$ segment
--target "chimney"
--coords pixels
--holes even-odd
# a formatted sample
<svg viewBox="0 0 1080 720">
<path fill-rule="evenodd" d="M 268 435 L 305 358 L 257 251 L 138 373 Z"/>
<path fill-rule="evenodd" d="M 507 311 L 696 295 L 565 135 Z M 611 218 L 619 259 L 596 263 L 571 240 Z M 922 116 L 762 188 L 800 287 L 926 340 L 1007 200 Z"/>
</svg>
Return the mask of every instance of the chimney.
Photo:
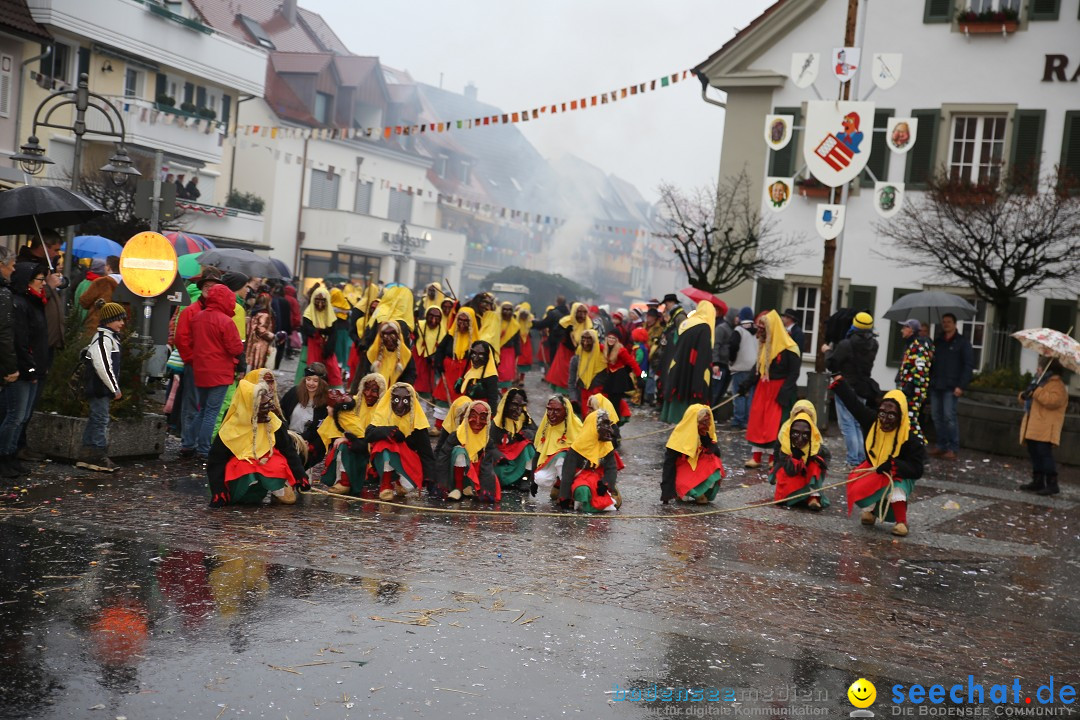
<svg viewBox="0 0 1080 720">
<path fill-rule="evenodd" d="M 478 90 L 476 86 L 471 81 L 464 87 L 464 95 L 468 100 L 476 101 L 478 96 Z"/>
<path fill-rule="evenodd" d="M 297 0 L 283 0 L 281 8 L 281 13 L 290 25 L 295 25 L 297 13 Z"/>
</svg>

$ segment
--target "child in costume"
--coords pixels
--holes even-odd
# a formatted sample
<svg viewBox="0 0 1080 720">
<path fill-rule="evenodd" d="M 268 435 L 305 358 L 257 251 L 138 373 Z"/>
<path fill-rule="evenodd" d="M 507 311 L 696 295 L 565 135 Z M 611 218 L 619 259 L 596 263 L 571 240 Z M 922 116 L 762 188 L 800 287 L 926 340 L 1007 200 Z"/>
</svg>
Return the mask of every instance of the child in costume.
<svg viewBox="0 0 1080 720">
<path fill-rule="evenodd" d="M 212 507 L 248 503 L 263 503 L 268 496 L 283 504 L 294 504 L 298 497 L 294 487 L 305 478 L 304 461 L 297 448 L 304 440 L 290 434 L 279 415 L 272 371 L 257 369 L 240 381 L 219 432 L 211 446 L 207 462 L 207 474 Z"/>
<path fill-rule="evenodd" d="M 559 495 L 559 481 L 567 452 L 579 434 L 582 426 L 581 421 L 574 412 L 568 396 L 555 394 L 551 396 L 546 403 L 545 412 L 535 436 L 534 443 L 537 453 L 535 459 L 534 480 L 538 482 L 552 482 L 551 499 L 556 500 Z"/>
<path fill-rule="evenodd" d="M 661 486 L 661 501 L 665 504 L 674 499 L 706 505 L 715 498 L 721 481 L 726 474 L 722 461 L 712 414 L 708 404 L 692 404 L 685 410 L 682 418 L 673 430 L 666 445 Z"/>
<path fill-rule="evenodd" d="M 434 459 L 427 431 L 429 425 L 420 405 L 419 399 L 413 387 L 406 383 L 395 383 L 379 401 L 365 435 L 369 448 L 371 466 L 380 475 L 379 499 L 385 501 L 404 497 L 408 491 L 422 488 L 424 481 L 434 479 Z"/>
<path fill-rule="evenodd" d="M 360 394 L 336 405 L 319 426 L 318 433 L 326 450 L 322 480 L 324 484 L 329 485 L 329 492 L 337 494 L 349 493 L 355 488 L 358 493 L 368 475 L 369 453 L 366 432 L 373 418 L 378 402 L 386 392 L 387 387 L 386 380 L 379 373 L 370 373 L 360 380 Z"/>
<path fill-rule="evenodd" d="M 797 496 L 783 503 L 788 507 L 803 506 L 816 511 L 828 506 L 830 501 L 819 492 L 810 492 L 821 488 L 831 455 L 823 443 L 817 424 L 815 407 L 809 400 L 801 400 L 796 402 L 790 415 L 780 430 L 774 453 L 774 460 L 769 477 L 770 482 L 776 485 L 774 499 L 778 501 Z"/>
<path fill-rule="evenodd" d="M 559 506 L 565 509 L 573 508 L 588 513 L 597 513 L 619 508 L 622 499 L 616 487 L 617 475 L 620 464 L 611 441 L 614 425 L 608 411 L 598 410 L 587 415 L 581 431 L 569 450 L 563 465 L 560 487 Z"/>
<path fill-rule="evenodd" d="M 457 501 L 466 496 L 487 502 L 498 502 L 501 498 L 501 486 L 493 470 L 492 459 L 489 451 L 491 408 L 483 401 L 469 401 L 456 413 L 457 428 L 448 437 L 441 456 L 448 461 L 437 469 L 440 474 L 440 484 L 449 500 Z"/>
<path fill-rule="evenodd" d="M 848 512 L 856 504 L 862 508 L 861 521 L 864 525 L 873 525 L 878 519 L 895 523 L 891 534 L 902 537 L 908 535 L 907 504 L 917 479 L 921 478 L 924 470 L 926 455 L 924 444 L 911 430 L 906 398 L 901 390 L 892 390 L 887 393 L 876 411 L 861 403 L 850 386 L 838 374 L 830 387 L 852 413 L 864 431 L 867 457 L 848 477 L 853 480 L 847 486 Z"/>
<path fill-rule="evenodd" d="M 537 452 L 533 444 L 535 427 L 527 410 L 527 396 L 524 390 L 519 388 L 510 388 L 502 398 L 495 415 L 491 435 L 490 449 L 495 473 L 501 485 L 511 487 L 536 495 L 538 487 L 534 480 L 532 466 Z"/>
</svg>

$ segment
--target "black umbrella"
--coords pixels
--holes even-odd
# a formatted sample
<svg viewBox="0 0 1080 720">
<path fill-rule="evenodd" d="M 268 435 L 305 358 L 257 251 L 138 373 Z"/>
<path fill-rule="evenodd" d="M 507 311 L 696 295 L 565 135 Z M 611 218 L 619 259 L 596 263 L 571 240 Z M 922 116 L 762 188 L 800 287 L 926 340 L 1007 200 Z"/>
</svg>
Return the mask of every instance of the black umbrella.
<svg viewBox="0 0 1080 720">
<path fill-rule="evenodd" d="M 897 300 L 884 314 L 885 318 L 902 322 L 908 319 L 916 319 L 925 324 L 940 324 L 943 315 L 951 314 L 960 320 L 968 320 L 974 318 L 977 311 L 973 305 L 962 297 L 942 291 L 923 291 L 906 295 Z"/>
<path fill-rule="evenodd" d="M 109 213 L 106 209 L 90 198 L 60 186 L 23 186 L 0 193 L 0 234 L 9 235 L 27 234 L 37 235 L 39 230 L 61 228 L 78 224 Z"/>
<path fill-rule="evenodd" d="M 205 266 L 210 265 L 226 271 L 240 272 L 251 277 L 256 277 L 276 279 L 282 276 L 281 272 L 269 258 L 258 255 L 248 250 L 237 248 L 217 248 L 212 250 L 208 250 L 199 255 L 198 264 Z"/>
</svg>

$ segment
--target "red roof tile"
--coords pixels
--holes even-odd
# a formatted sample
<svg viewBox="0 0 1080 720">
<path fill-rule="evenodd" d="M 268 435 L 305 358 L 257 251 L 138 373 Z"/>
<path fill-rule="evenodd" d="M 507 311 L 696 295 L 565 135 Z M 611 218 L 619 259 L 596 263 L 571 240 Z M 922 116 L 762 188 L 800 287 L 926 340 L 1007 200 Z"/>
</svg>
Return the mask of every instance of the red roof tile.
<svg viewBox="0 0 1080 720">
<path fill-rule="evenodd" d="M 0 27 L 19 35 L 30 39 L 41 40 L 51 42 L 52 38 L 48 31 L 33 20 L 24 0 L 3 0 L 0 4 Z"/>
</svg>

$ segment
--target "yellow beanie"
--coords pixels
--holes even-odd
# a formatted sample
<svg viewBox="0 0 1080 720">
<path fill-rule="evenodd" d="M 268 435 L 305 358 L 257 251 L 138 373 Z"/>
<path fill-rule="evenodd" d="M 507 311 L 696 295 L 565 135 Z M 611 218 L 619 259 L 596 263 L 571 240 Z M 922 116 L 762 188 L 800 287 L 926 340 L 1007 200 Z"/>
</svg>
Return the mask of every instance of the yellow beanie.
<svg viewBox="0 0 1080 720">
<path fill-rule="evenodd" d="M 860 312 L 855 315 L 853 322 L 853 326 L 858 329 L 865 330 L 873 329 L 874 325 L 873 317 L 868 313 L 864 312 Z"/>
</svg>

